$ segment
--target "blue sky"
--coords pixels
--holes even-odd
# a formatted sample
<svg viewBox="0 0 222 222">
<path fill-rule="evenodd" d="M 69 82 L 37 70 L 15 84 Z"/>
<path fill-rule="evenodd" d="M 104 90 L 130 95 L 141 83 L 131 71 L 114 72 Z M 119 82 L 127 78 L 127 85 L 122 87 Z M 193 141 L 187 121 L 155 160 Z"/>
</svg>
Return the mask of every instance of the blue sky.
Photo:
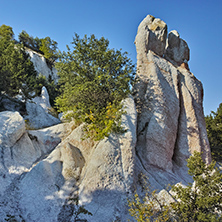
<svg viewBox="0 0 222 222">
<path fill-rule="evenodd" d="M 149 14 L 161 19 L 167 23 L 169 31 L 176 29 L 187 43 L 190 48 L 191 56 L 189 63 L 190 68 L 196 77 L 202 81 L 204 88 L 204 110 L 205 114 L 209 114 L 212 109 L 214 112 L 222 101 L 222 75 L 221 71 L 222 57 L 222 1 L 220 0 L 155 0 L 53 0 L 0 0 L 1 11 L 0 16 L 0 25 L 5 24 L 12 27 L 16 38 L 21 31 L 24 30 L 34 37 L 42 38 L 48 36 L 58 42 L 58 46 L 60 50 L 66 50 L 65 46 L 70 43 L 75 32 L 81 36 L 86 35 L 95 34 L 98 39 L 102 36 L 110 40 L 110 48 L 120 49 L 121 48 L 129 53 L 129 57 L 136 63 L 136 53 L 134 41 L 139 23 Z"/>
</svg>

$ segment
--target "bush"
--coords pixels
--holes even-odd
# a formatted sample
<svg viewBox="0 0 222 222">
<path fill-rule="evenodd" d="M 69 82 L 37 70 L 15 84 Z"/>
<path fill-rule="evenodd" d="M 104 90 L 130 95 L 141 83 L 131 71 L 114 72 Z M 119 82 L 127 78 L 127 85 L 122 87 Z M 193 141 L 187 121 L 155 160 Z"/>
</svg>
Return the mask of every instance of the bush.
<svg viewBox="0 0 222 222">
<path fill-rule="evenodd" d="M 188 159 L 188 163 L 187 165 L 189 169 L 188 173 L 193 177 L 194 183 L 189 185 L 185 188 L 180 185 L 173 186 L 172 190 L 176 193 L 174 196 L 178 201 L 172 204 L 172 207 L 176 214 L 178 219 L 183 222 L 202 221 L 222 221 L 222 214 L 221 216 L 222 209 L 222 175 L 219 169 L 215 167 L 216 162 L 214 160 L 210 165 L 206 165 L 202 159 L 200 153 L 196 152 Z"/>
<path fill-rule="evenodd" d="M 179 184 L 172 186 L 173 196 L 176 201 L 168 205 L 161 203 L 158 199 L 156 193 L 158 191 L 154 190 L 152 193 L 149 188 L 146 190 L 146 194 L 142 200 L 136 192 L 135 196 L 128 201 L 129 211 L 130 215 L 137 221 L 168 221 L 191 222 L 195 222 L 199 221 L 204 222 L 211 222 L 222 221 L 222 175 L 219 169 L 215 167 L 216 162 L 213 161 L 210 165 L 206 165 L 202 159 L 200 153 L 196 152 L 187 160 L 188 164 L 187 165 L 189 169 L 188 173 L 193 177 L 194 183 L 190 184 L 186 187 L 183 187 Z"/>
<path fill-rule="evenodd" d="M 117 133 L 124 132 L 120 125 L 121 125 L 121 115 L 123 114 L 121 101 L 129 95 L 133 82 L 135 73 L 134 66 L 131 61 L 126 55 L 128 53 L 123 53 L 119 50 L 108 49 L 109 41 L 102 37 L 101 39 L 96 39 L 93 34 L 89 37 L 85 36 L 81 40 L 77 33 L 73 39 L 73 52 L 67 45 L 68 52 L 63 52 L 60 61 L 56 65 L 57 70 L 60 77 L 59 81 L 61 88 L 61 95 L 56 100 L 59 111 L 64 112 L 69 111 L 73 111 L 73 118 L 78 122 L 84 122 L 86 127 L 87 137 L 91 137 L 96 140 L 99 140 L 107 136 L 112 132 Z"/>
</svg>

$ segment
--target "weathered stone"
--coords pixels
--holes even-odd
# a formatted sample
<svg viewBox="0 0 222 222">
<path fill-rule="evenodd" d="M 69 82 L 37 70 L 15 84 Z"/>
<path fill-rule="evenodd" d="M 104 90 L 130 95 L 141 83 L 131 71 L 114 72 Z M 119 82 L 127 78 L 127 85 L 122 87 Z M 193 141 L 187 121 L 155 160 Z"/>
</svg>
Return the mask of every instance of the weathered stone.
<svg viewBox="0 0 222 222">
<path fill-rule="evenodd" d="M 136 129 L 137 115 L 133 99 L 130 97 L 124 101 L 124 105 L 126 112 L 122 120 L 122 126 L 128 131 L 124 134 L 119 136 L 117 135 L 110 135 L 109 138 L 104 139 L 97 144 L 91 151 L 90 158 L 83 170 L 80 187 L 79 195 L 81 203 L 84 203 L 89 211 L 93 212 L 93 217 L 86 218 L 90 221 L 108 221 L 111 217 L 115 222 L 115 214 L 118 208 L 120 213 L 117 217 L 124 221 L 125 217 L 125 206 L 127 194 L 134 186 L 134 166 L 135 156 L 136 134 Z"/>
<path fill-rule="evenodd" d="M 5 218 L 7 213 L 14 215 L 21 215 L 23 219 L 30 222 L 37 221 L 41 222 L 50 221 L 74 221 L 73 212 L 75 207 L 73 199 L 78 196 L 81 204 L 85 204 L 86 209 L 91 212 L 94 216 L 82 216 L 89 221 L 127 221 L 129 216 L 127 210 L 127 199 L 134 189 L 141 192 L 141 173 L 148 178 L 152 189 L 157 189 L 161 192 L 157 196 L 160 201 L 173 202 L 171 195 L 164 189 L 169 183 L 174 184 L 178 183 L 185 184 L 193 180 L 187 173 L 186 160 L 195 150 L 203 152 L 203 158 L 208 164 L 211 160 L 210 149 L 205 124 L 202 105 L 203 95 L 202 85 L 185 66 L 188 57 L 186 45 L 177 32 L 172 32 L 169 36 L 167 51 L 166 55 L 162 56 L 165 48 L 166 24 L 160 20 L 148 15 L 138 28 L 136 42 L 138 63 L 137 80 L 134 93 L 136 104 L 131 96 L 123 101 L 123 105 L 126 112 L 122 117 L 122 125 L 127 131 L 121 135 L 112 135 L 100 141 L 95 142 L 90 139 L 82 140 L 84 133 L 84 123 L 76 128 L 74 122 L 59 125 L 39 130 L 25 130 L 24 121 L 18 113 L 0 113 L 0 206 L 0 218 Z M 29 120 L 38 121 L 42 118 L 48 121 L 45 115 L 48 106 L 43 97 L 35 103 L 27 103 L 34 108 L 29 110 Z"/>
<path fill-rule="evenodd" d="M 36 97 L 31 100 L 36 103 L 36 104 L 41 106 L 46 112 L 50 112 L 48 111 L 52 108 L 49 100 L 49 95 L 47 90 L 45 86 L 42 87 L 42 88 L 40 97 Z"/>
<path fill-rule="evenodd" d="M 50 78 L 56 82 L 58 82 L 58 78 L 57 71 L 54 67 L 50 67 L 47 63 L 47 62 L 44 56 L 32 50 L 27 48 L 26 51 L 30 56 L 31 60 L 33 63 L 34 67 L 38 74 L 39 76 L 40 74 L 44 76 L 48 79 Z"/>
<path fill-rule="evenodd" d="M 44 158 L 44 156 L 51 152 L 59 143 L 71 133 L 72 128 L 72 124 L 62 124 L 40 130 L 30 131 L 26 132 L 24 119 L 20 116 L 18 112 L 12 112 L 8 111 L 6 112 L 0 112 L 0 182 L 1 186 L 0 193 L 4 193 L 5 190 L 15 178 L 19 177 L 23 172 L 28 172 L 34 163 Z"/>
<path fill-rule="evenodd" d="M 35 103 L 31 101 L 26 103 L 26 108 L 28 116 L 27 114 L 25 117 L 26 121 L 27 119 L 27 123 L 31 129 L 38 129 L 55 125 L 60 123 L 60 120 L 57 118 L 49 114 L 42 106 Z"/>
<path fill-rule="evenodd" d="M 167 33 L 167 25 L 161 20 L 150 15 L 148 15 L 140 24 L 138 28 L 137 35 L 135 41 L 136 46 L 137 50 L 137 58 L 138 60 L 142 59 L 140 57 L 147 53 L 149 49 L 150 50 L 161 56 L 163 56 L 165 49 Z"/>
<path fill-rule="evenodd" d="M 25 122 L 24 120 L 18 112 L 4 111 L 5 112 L 0 112 L 0 147 L 2 148 L 6 147 L 10 147 L 14 145 L 19 138 L 25 133 Z"/>
<path fill-rule="evenodd" d="M 137 66 L 138 68 L 137 76 L 138 82 L 135 88 L 135 96 L 138 113 L 138 140 L 136 148 L 140 159 L 146 170 L 149 171 L 150 165 L 169 171 L 173 171 L 174 163 L 179 164 L 182 168 L 186 163 L 186 159 L 196 150 L 203 152 L 204 159 L 208 164 L 211 160 L 210 149 L 206 130 L 202 104 L 203 96 L 203 91 L 201 82 L 195 78 L 189 70 L 176 66 L 165 59 L 157 55 L 152 51 L 147 52 L 137 48 L 138 58 Z M 183 61 L 189 58 L 188 48 L 184 42 L 175 31 L 169 35 L 169 44 L 168 49 L 175 50 L 172 55 L 176 57 L 176 61 Z M 141 31 L 139 27 L 138 32 Z M 142 30 L 142 36 L 144 31 Z M 176 53 L 178 51 L 178 57 Z"/>
<path fill-rule="evenodd" d="M 184 62 L 186 65 L 190 58 L 190 51 L 188 46 L 186 42 L 182 39 L 181 40 L 179 33 L 176 31 L 174 30 L 170 32 L 168 36 L 166 50 L 165 57 L 171 60 L 176 62 L 179 65 L 183 64 Z"/>
</svg>

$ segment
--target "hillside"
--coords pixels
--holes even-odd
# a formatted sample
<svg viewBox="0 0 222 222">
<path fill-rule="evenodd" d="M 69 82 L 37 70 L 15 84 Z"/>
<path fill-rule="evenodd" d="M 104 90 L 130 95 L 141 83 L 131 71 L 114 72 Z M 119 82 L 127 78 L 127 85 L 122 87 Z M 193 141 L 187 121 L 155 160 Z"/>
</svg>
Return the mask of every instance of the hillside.
<svg viewBox="0 0 222 222">
<path fill-rule="evenodd" d="M 78 197 L 80 204 L 84 204 L 86 209 L 94 215 L 83 215 L 89 221 L 126 221 L 130 217 L 127 210 L 127 200 L 134 190 L 141 190 L 141 173 L 149 178 L 151 188 L 164 191 L 165 198 L 170 199 L 171 195 L 164 190 L 168 184 L 175 184 L 179 182 L 185 185 L 192 181 L 187 172 L 186 159 L 196 151 L 203 152 L 202 157 L 206 163 L 211 163 L 211 153 L 207 136 L 202 104 L 203 100 L 203 88 L 201 82 L 190 72 L 188 63 L 189 59 L 189 48 L 187 44 L 179 35 L 177 31 L 168 32 L 166 23 L 161 20 L 148 15 L 139 25 L 135 42 L 137 53 L 137 81 L 132 95 L 123 101 L 125 113 L 122 117 L 122 125 L 127 131 L 122 135 L 112 134 L 107 138 L 95 142 L 89 138 L 82 141 L 84 133 L 84 124 L 76 126 L 74 122 L 57 124 L 43 129 L 33 130 L 27 130 L 24 119 L 18 112 L 8 111 L 0 112 L 0 201 L 0 218 L 7 218 L 7 215 L 13 215 L 18 220 L 45 222 L 60 221 L 72 221 L 75 208 L 74 199 Z M 43 67 L 42 58 L 34 54 L 32 58 L 36 69 Z M 44 89 L 41 98 L 45 95 Z M 32 123 L 32 117 L 28 119 Z"/>
</svg>

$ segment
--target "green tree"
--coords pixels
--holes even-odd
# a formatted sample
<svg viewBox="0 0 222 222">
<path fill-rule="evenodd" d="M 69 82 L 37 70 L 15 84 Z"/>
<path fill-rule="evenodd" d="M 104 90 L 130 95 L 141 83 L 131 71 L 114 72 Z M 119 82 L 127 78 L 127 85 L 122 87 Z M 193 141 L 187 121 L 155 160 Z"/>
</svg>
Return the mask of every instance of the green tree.
<svg viewBox="0 0 222 222">
<path fill-rule="evenodd" d="M 14 33 L 12 27 L 8 26 L 4 24 L 1 26 L 0 27 L 0 39 L 2 42 L 2 38 L 3 38 L 9 41 L 9 40 L 13 40 L 14 38 Z"/>
<path fill-rule="evenodd" d="M 212 156 L 217 160 L 222 160 L 222 103 L 221 103 L 218 108 L 216 112 L 213 112 L 212 110 L 211 114 L 205 117 L 206 127 L 209 141 L 212 152 Z"/>
<path fill-rule="evenodd" d="M 209 222 L 222 221 L 222 215 L 220 214 L 222 211 L 222 175 L 219 169 L 215 167 L 216 162 L 214 161 L 209 165 L 205 164 L 201 157 L 200 153 L 196 152 L 187 160 L 188 164 L 187 165 L 189 169 L 188 173 L 193 177 L 194 183 L 190 184 L 186 187 L 182 187 L 181 185 L 174 185 L 172 189 L 175 193 L 174 197 L 179 200 L 171 205 L 179 221 L 184 222 L 197 222 L 195 221 Z"/>
<path fill-rule="evenodd" d="M 159 222 L 176 221 L 171 218 L 171 214 L 170 209 L 158 196 L 156 190 L 152 191 L 150 190 L 149 186 L 145 186 L 147 187 L 144 187 L 145 191 L 145 194 L 143 198 L 140 197 L 136 191 L 134 195 L 131 199 L 128 199 L 129 214 L 138 222 L 151 222 L 156 221 L 154 222 Z"/>
<path fill-rule="evenodd" d="M 119 132 L 123 129 L 120 126 L 120 121 L 123 111 L 120 109 L 122 108 L 121 101 L 129 95 L 135 73 L 134 66 L 131 61 L 127 56 L 127 53 L 122 53 L 120 50 L 108 49 L 109 41 L 104 38 L 97 39 L 93 34 L 89 37 L 85 36 L 81 39 L 76 33 L 72 43 L 73 45 L 73 51 L 67 46 L 68 51 L 61 54 L 61 59 L 56 65 L 60 78 L 59 82 L 62 90 L 61 96 L 58 97 L 56 101 L 60 112 L 64 112 L 69 110 L 73 110 L 72 116 L 78 121 L 87 123 L 86 124 L 87 135 L 97 140 L 101 139 L 105 136 L 107 136 L 112 132 Z"/>
<path fill-rule="evenodd" d="M 21 43 L 25 46 L 35 51 L 42 53 L 40 50 L 41 44 L 41 39 L 40 39 L 37 37 L 33 38 L 35 37 L 30 36 L 27 32 L 23 30 L 21 33 L 20 32 L 18 37 L 20 42 Z"/>
<path fill-rule="evenodd" d="M 7 29 L 4 25 L 0 27 L 0 41 L 0 93 L 4 92 L 5 93 L 12 97 L 18 94 L 21 89 L 24 95 L 29 98 L 29 94 L 32 90 L 32 83 L 35 79 L 37 74 L 31 61 L 22 44 L 15 44 L 13 37 L 13 32 L 11 27 L 7 27 Z M 2 30 L 6 31 L 4 34 Z"/>
<path fill-rule="evenodd" d="M 188 172 L 193 178 L 194 182 L 185 187 L 179 184 L 172 186 L 173 196 L 176 201 L 167 205 L 164 201 L 160 202 L 155 190 L 151 192 L 149 188 L 145 187 L 146 193 L 142 199 L 136 192 L 133 198 L 129 199 L 128 203 L 130 215 L 139 222 L 146 221 L 168 221 L 191 222 L 211 222 L 222 221 L 222 175 L 219 169 L 215 167 L 216 163 L 214 160 L 209 166 L 202 159 L 200 153 L 196 152 L 187 160 L 187 165 L 189 169 Z"/>
<path fill-rule="evenodd" d="M 39 48 L 42 53 L 43 53 L 45 58 L 49 60 L 50 62 L 54 63 L 58 58 L 58 46 L 57 48 L 58 43 L 50 38 L 51 37 L 46 37 L 42 39 L 41 40 L 41 44 L 40 48 Z"/>
</svg>

